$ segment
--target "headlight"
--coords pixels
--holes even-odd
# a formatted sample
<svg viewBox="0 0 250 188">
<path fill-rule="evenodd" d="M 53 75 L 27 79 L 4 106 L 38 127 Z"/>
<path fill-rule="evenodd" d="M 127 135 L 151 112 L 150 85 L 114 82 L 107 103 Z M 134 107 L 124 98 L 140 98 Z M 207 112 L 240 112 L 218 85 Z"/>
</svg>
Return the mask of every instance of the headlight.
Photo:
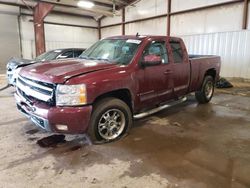
<svg viewBox="0 0 250 188">
<path fill-rule="evenodd" d="M 86 104 L 87 101 L 86 86 L 85 84 L 80 84 L 78 85 L 58 85 L 56 91 L 56 105 L 61 106 L 69 106 L 82 105 Z"/>
</svg>

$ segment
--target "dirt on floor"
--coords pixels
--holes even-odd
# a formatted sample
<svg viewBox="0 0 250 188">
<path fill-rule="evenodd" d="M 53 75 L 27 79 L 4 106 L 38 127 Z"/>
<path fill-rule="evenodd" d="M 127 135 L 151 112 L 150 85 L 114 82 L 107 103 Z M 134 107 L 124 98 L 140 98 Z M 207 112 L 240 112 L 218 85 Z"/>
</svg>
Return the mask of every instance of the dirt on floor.
<svg viewBox="0 0 250 188">
<path fill-rule="evenodd" d="M 143 119 L 134 122 L 134 126 L 126 137 L 116 142 L 102 145 L 92 145 L 86 135 L 67 135 L 59 140 L 57 144 L 47 148 L 41 147 L 36 142 L 53 134 L 47 133 L 37 128 L 21 114 L 16 109 L 13 95 L 14 89 L 10 88 L 0 91 L 0 152 L 0 187 L 33 187 L 67 187 L 87 187 L 100 188 L 121 187 L 126 188 L 133 187 L 196 188 L 250 188 L 250 97 L 241 93 L 249 93 L 249 86 L 240 86 L 231 89 L 221 90 L 217 89 L 214 97 L 210 104 L 198 105 L 193 96 L 189 96 L 187 101 L 183 103 Z"/>
<path fill-rule="evenodd" d="M 229 94 L 242 96 L 246 96 L 250 97 L 250 82 L 249 80 L 239 79 L 228 79 L 228 80 L 233 86 L 232 88 L 228 89 L 229 88 L 221 89 L 216 89 L 216 92 L 219 93 Z"/>
</svg>

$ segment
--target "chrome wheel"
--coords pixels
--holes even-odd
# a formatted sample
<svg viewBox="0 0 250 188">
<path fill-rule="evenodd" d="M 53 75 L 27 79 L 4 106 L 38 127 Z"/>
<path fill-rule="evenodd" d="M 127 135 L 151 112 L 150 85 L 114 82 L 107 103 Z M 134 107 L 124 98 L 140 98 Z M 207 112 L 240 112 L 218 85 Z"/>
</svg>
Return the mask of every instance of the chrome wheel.
<svg viewBox="0 0 250 188">
<path fill-rule="evenodd" d="M 122 133 L 125 127 L 126 123 L 125 115 L 124 114 L 121 110 L 117 109 L 111 109 L 103 113 L 98 123 L 98 127 L 97 125 L 99 135 L 103 138 L 107 140 L 112 140 L 120 136 Z"/>
<path fill-rule="evenodd" d="M 212 81 L 208 81 L 205 86 L 205 95 L 207 99 L 210 99 L 212 97 L 213 93 L 213 86 L 214 88 L 213 83 Z"/>
</svg>

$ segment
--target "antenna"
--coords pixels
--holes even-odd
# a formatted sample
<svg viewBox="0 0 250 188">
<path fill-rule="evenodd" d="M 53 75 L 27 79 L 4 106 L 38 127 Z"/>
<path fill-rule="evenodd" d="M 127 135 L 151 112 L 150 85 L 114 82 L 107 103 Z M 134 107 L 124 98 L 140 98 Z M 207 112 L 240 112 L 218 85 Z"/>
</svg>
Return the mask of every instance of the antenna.
<svg viewBox="0 0 250 188">
<path fill-rule="evenodd" d="M 138 32 L 136 33 L 136 37 L 139 37 L 140 36 Z"/>
</svg>

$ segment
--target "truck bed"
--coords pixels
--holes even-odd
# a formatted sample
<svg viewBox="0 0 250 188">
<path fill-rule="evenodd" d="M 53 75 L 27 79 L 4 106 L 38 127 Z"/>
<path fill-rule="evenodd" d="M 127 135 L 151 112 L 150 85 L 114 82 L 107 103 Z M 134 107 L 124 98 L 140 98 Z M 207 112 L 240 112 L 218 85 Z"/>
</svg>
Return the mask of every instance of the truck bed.
<svg viewBox="0 0 250 188">
<path fill-rule="evenodd" d="M 190 70 L 191 70 L 190 88 L 190 92 L 198 90 L 201 86 L 203 81 L 204 76 L 207 70 L 219 68 L 220 66 L 220 57 L 215 55 L 195 55 L 191 54 L 193 55 L 189 55 L 189 59 L 191 68 Z M 216 74 L 215 80 L 217 80 L 219 74 Z"/>
<path fill-rule="evenodd" d="M 190 60 L 191 59 L 195 59 L 206 58 L 211 58 L 218 57 L 220 56 L 212 55 L 198 55 L 192 54 L 188 54 Z"/>
</svg>

